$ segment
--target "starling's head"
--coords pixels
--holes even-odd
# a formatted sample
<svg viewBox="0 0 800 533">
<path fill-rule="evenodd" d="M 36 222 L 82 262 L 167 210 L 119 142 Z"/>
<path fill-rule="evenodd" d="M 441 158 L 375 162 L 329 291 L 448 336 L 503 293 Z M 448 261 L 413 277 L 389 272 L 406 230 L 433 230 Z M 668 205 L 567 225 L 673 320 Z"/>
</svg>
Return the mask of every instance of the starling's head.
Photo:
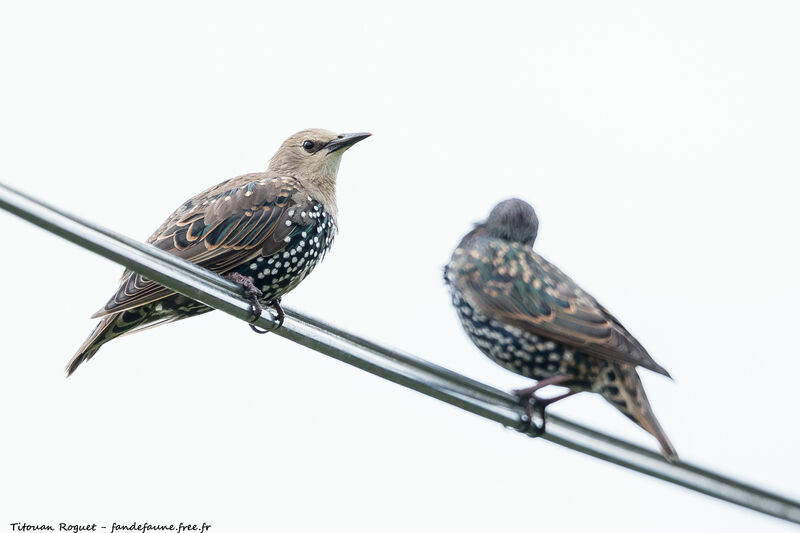
<svg viewBox="0 0 800 533">
<path fill-rule="evenodd" d="M 326 188 L 334 186 L 342 154 L 352 145 L 370 136 L 370 133 L 339 134 L 321 129 L 307 129 L 290 136 L 282 145 L 270 161 L 269 170 L 284 175 L 291 176 L 310 181 L 320 187 Z"/>
<path fill-rule="evenodd" d="M 490 236 L 528 245 L 533 245 L 538 232 L 538 219 L 532 206 L 523 200 L 513 198 L 501 202 L 496 205 L 483 225 Z"/>
</svg>

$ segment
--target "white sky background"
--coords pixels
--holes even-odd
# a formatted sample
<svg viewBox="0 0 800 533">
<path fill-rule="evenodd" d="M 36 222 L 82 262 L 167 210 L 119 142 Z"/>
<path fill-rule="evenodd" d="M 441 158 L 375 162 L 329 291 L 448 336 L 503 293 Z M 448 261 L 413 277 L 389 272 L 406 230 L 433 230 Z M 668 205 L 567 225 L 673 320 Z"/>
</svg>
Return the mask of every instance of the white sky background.
<svg viewBox="0 0 800 533">
<path fill-rule="evenodd" d="M 129 236 L 145 239 L 178 204 L 209 185 L 245 172 L 261 170 L 284 137 L 307 126 L 375 134 L 345 154 L 339 176 L 340 235 L 325 262 L 284 303 L 504 388 L 527 384 L 484 358 L 461 332 L 441 279 L 441 269 L 460 237 L 499 200 L 518 195 L 534 204 L 542 221 L 536 247 L 613 311 L 676 378 L 674 383 L 642 370 L 654 409 L 683 458 L 800 498 L 797 413 L 797 301 L 800 296 L 797 203 L 800 103 L 798 8 L 794 2 L 561 2 L 456 4 L 326 2 L 196 4 L 20 2 L 0 8 L 0 180 Z M 272 335 L 256 336 L 243 324 L 218 312 L 112 342 L 67 381 L 61 369 L 94 326 L 88 317 L 112 295 L 121 267 L 0 212 L 3 233 L 0 401 L 0 531 L 10 522 L 210 521 L 215 531 L 404 531 L 434 528 L 451 531 L 790 531 L 789 525 L 507 430 Z M 655 442 L 598 397 L 581 394 L 551 411 L 650 446 Z"/>
</svg>

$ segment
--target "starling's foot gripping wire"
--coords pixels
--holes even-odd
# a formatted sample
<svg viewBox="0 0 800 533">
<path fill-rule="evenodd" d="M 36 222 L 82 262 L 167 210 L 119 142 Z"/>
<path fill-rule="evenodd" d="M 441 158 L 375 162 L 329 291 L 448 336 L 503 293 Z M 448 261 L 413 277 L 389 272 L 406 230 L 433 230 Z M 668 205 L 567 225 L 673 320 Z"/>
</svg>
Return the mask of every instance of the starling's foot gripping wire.
<svg viewBox="0 0 800 533">
<path fill-rule="evenodd" d="M 251 323 L 249 326 L 253 332 L 260 334 L 265 334 L 270 332 L 272 330 L 258 328 L 256 325 Z M 258 317 L 254 319 L 254 321 L 258 319 Z"/>
<path fill-rule="evenodd" d="M 282 326 L 285 318 L 285 313 L 281 305 L 281 298 L 279 297 L 269 304 L 276 312 L 276 318 L 278 325 L 276 329 Z"/>
<path fill-rule="evenodd" d="M 265 330 L 260 329 L 256 326 L 254 324 L 250 324 L 250 328 L 255 332 L 260 334 L 264 334 L 268 333 L 274 329 L 280 328 L 283 324 L 285 316 L 285 313 L 281 306 L 281 299 L 279 298 L 267 304 L 275 310 L 276 314 L 275 318 L 278 323 L 273 329 Z"/>
<path fill-rule="evenodd" d="M 514 394 L 520 399 L 525 410 L 527 421 L 526 433 L 534 437 L 540 436 L 545 432 L 546 422 L 545 408 L 551 404 L 575 394 L 576 391 L 572 391 L 550 398 L 541 398 L 536 395 L 536 392 L 550 385 L 560 385 L 572 379 L 568 376 L 562 375 L 556 375 L 538 382 L 534 386 L 522 389 L 514 390 Z"/>
<path fill-rule="evenodd" d="M 262 291 L 255 286 L 252 279 L 236 272 L 231 272 L 224 277 L 241 286 L 244 294 L 250 301 L 253 315 L 250 326 L 253 331 L 262 334 L 267 333 L 271 330 L 259 330 L 253 323 L 257 321 L 261 316 L 263 309 L 259 301 L 260 297 L 263 295 Z"/>
</svg>

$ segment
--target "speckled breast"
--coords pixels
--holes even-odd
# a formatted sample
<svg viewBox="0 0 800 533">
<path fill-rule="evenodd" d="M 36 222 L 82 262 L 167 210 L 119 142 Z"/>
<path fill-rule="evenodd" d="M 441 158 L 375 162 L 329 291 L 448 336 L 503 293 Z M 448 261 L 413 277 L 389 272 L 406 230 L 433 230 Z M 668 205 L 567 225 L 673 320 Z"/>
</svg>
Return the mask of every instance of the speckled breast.
<svg viewBox="0 0 800 533">
<path fill-rule="evenodd" d="M 544 339 L 509 325 L 490 319 L 472 307 L 456 288 L 451 285 L 452 300 L 464 329 L 474 344 L 486 355 L 498 364 L 511 371 L 537 380 L 541 380 L 559 374 L 574 375 L 575 366 L 582 357 L 560 343 Z"/>
<path fill-rule="evenodd" d="M 286 238 L 286 245 L 281 252 L 268 256 L 259 256 L 233 270 L 253 279 L 255 285 L 263 292 L 262 301 L 268 303 L 293 289 L 310 273 L 331 247 L 336 233 L 336 227 L 332 218 L 321 203 L 312 201 L 308 214 L 309 224 L 297 225 Z"/>
</svg>

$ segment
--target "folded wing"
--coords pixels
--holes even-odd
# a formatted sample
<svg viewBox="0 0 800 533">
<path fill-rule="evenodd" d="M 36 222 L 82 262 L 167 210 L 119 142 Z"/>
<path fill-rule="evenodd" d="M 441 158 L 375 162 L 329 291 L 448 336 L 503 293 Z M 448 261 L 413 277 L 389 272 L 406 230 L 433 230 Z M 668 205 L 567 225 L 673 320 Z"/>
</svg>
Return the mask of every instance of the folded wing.
<svg viewBox="0 0 800 533">
<path fill-rule="evenodd" d="M 300 213 L 309 209 L 309 198 L 301 191 L 299 183 L 292 177 L 267 177 L 263 174 L 250 174 L 229 180 L 199 194 L 185 203 L 168 218 L 147 241 L 153 245 L 220 274 L 225 273 L 259 255 L 269 256 L 282 250 L 286 245 L 285 239 L 294 232 L 306 230 L 311 225 L 310 218 L 301 217 Z M 106 305 L 93 316 L 98 317 L 126 310 L 160 299 L 174 292 L 134 272 L 126 270 L 121 280 L 119 289 Z"/>
<path fill-rule="evenodd" d="M 556 267 L 527 247 L 517 243 L 501 242 L 478 238 L 470 243 L 469 247 L 457 250 L 454 265 L 454 281 L 473 305 L 488 317 L 532 333 L 561 342 L 586 353 L 612 361 L 628 363 L 646 368 L 669 377 L 669 373 L 657 364 L 637 340 L 623 327 L 621 323 L 592 297 Z"/>
</svg>

